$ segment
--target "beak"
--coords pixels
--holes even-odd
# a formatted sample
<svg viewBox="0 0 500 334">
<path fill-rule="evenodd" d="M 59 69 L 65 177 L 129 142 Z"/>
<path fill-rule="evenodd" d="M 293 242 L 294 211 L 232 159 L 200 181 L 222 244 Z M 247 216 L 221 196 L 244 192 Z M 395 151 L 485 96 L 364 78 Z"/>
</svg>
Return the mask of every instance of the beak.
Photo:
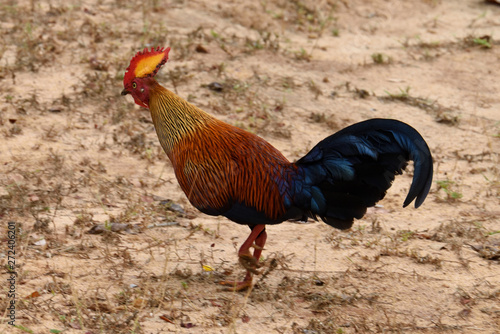
<svg viewBox="0 0 500 334">
<path fill-rule="evenodd" d="M 122 96 L 124 96 L 128 94 L 130 94 L 130 92 L 128 90 L 124 89 L 123 89 L 121 93 Z"/>
</svg>

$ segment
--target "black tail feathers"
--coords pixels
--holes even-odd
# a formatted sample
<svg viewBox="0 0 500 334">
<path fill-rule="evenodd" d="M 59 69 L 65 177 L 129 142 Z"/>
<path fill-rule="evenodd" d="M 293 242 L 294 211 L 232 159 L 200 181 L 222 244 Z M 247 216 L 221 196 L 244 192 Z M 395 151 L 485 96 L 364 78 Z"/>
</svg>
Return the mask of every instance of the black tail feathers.
<svg viewBox="0 0 500 334">
<path fill-rule="evenodd" d="M 296 162 L 299 172 L 294 180 L 293 198 L 295 206 L 302 208 L 311 217 L 319 216 L 329 225 L 342 229 L 351 228 L 354 218 L 359 219 L 366 213 L 366 209 L 374 205 L 385 196 L 387 190 L 391 185 L 396 175 L 401 174 L 411 159 L 414 163 L 414 172 L 412 184 L 403 205 L 405 207 L 415 200 L 415 207 L 422 205 L 431 187 L 433 172 L 433 163 L 430 151 L 424 139 L 414 128 L 400 121 L 388 119 L 372 119 L 349 126 L 318 143 L 308 154 Z"/>
</svg>

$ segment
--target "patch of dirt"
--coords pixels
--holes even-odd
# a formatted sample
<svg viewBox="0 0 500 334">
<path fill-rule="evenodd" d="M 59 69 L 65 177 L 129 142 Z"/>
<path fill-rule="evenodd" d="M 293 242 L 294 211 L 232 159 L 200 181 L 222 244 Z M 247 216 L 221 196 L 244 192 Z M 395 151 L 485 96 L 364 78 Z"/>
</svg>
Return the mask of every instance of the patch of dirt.
<svg viewBox="0 0 500 334">
<path fill-rule="evenodd" d="M 500 7 L 491 1 L 360 1 L 271 1 L 249 3 L 244 1 L 82 1 L 72 4 L 65 1 L 4 1 L 0 6 L 0 137 L 0 196 L 2 287 L 8 277 L 7 221 L 16 223 L 16 330 L 7 324 L 10 299 L 5 292 L 0 297 L 2 333 L 196 333 L 345 333 L 390 332 L 498 333 L 500 326 L 500 269 L 498 259 L 500 224 L 500 71 Z M 250 231 L 223 218 L 205 216 L 192 207 L 180 189 L 170 163 L 160 147 L 147 110 L 136 107 L 130 97 L 120 97 L 124 72 L 132 56 L 143 47 L 171 46 L 170 60 L 157 77 L 161 84 L 221 119 L 263 136 L 293 161 L 301 157 L 320 140 L 350 124 L 373 117 L 396 118 L 414 126 L 428 142 L 435 160 L 435 182 L 425 204 L 419 209 L 401 207 L 411 181 L 411 170 L 398 177 L 384 200 L 348 231 L 337 231 L 318 221 L 305 224 L 286 223 L 269 227 L 262 272 L 251 292 L 223 292 L 217 282 L 244 276 L 244 269 L 237 264 L 236 251 Z"/>
</svg>

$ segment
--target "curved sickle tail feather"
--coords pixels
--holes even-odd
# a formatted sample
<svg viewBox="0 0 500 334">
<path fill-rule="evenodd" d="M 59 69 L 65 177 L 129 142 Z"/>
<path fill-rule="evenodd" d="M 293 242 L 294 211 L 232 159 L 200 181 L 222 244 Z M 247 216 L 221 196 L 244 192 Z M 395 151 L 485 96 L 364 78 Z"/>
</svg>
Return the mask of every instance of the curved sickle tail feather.
<svg viewBox="0 0 500 334">
<path fill-rule="evenodd" d="M 351 228 L 354 218 L 359 219 L 366 213 L 366 209 L 374 205 L 385 196 L 387 190 L 391 185 L 396 175 L 401 174 L 410 160 L 414 161 L 414 172 L 412 184 L 403 205 L 405 207 L 414 200 L 417 208 L 423 203 L 432 185 L 433 165 L 431 153 L 424 139 L 414 128 L 400 121 L 388 119 L 371 119 L 348 127 L 328 137 L 319 143 L 305 156 L 295 163 L 298 168 L 289 194 L 294 206 L 300 208 L 308 216 L 313 218 L 320 217 L 328 224 L 341 229 Z"/>
<path fill-rule="evenodd" d="M 415 204 L 415 208 L 421 207 L 432 185 L 433 171 L 433 162 L 431 154 L 427 144 L 422 137 L 413 140 L 413 145 L 407 148 L 410 152 L 410 160 L 413 160 L 414 164 L 414 174 L 411 186 L 407 196 L 402 207 L 408 206 L 416 197 Z"/>
</svg>

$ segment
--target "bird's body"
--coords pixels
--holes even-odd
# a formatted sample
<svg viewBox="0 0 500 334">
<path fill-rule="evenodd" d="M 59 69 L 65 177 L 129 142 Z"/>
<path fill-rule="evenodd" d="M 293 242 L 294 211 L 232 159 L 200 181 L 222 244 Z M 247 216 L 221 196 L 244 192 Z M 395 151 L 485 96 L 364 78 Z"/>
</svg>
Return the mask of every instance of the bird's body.
<svg viewBox="0 0 500 334">
<path fill-rule="evenodd" d="M 260 137 L 219 120 L 181 98 L 158 84 L 153 77 L 166 60 L 169 49 L 158 49 L 138 53 L 131 62 L 124 79 L 125 88 L 122 94 L 132 94 L 137 104 L 149 108 L 160 143 L 171 161 L 180 186 L 193 206 L 208 215 L 222 215 L 237 223 L 249 225 L 252 232 L 239 251 L 240 261 L 248 270 L 244 281 L 237 284 L 234 289 L 248 288 L 266 239 L 265 225 L 277 224 L 290 219 L 320 218 L 329 225 L 342 229 L 351 228 L 354 218 L 359 219 L 365 214 L 366 210 L 384 197 L 395 176 L 402 173 L 409 160 L 414 160 L 415 170 L 412 185 L 405 201 L 404 207 L 416 199 L 415 207 L 420 206 L 428 193 L 432 179 L 432 158 L 426 143 L 416 130 L 404 123 L 395 120 L 374 119 L 352 125 L 321 141 L 305 156 L 294 163 L 289 162 L 277 149 Z M 255 249 L 252 257 L 249 250 L 253 245 Z"/>
<path fill-rule="evenodd" d="M 150 93 L 150 108 L 154 125 L 163 148 L 171 161 L 180 185 L 192 204 L 202 212 L 212 215 L 223 215 L 240 224 L 269 224 L 281 222 L 280 218 L 286 213 L 280 188 L 286 181 L 282 177 L 293 172 L 293 166 L 280 152 L 262 138 L 217 119 L 191 104 L 187 103 L 171 92 L 158 85 Z M 186 110 L 189 110 L 190 121 L 186 121 Z M 243 207 L 248 208 L 248 212 L 243 212 Z"/>
</svg>

